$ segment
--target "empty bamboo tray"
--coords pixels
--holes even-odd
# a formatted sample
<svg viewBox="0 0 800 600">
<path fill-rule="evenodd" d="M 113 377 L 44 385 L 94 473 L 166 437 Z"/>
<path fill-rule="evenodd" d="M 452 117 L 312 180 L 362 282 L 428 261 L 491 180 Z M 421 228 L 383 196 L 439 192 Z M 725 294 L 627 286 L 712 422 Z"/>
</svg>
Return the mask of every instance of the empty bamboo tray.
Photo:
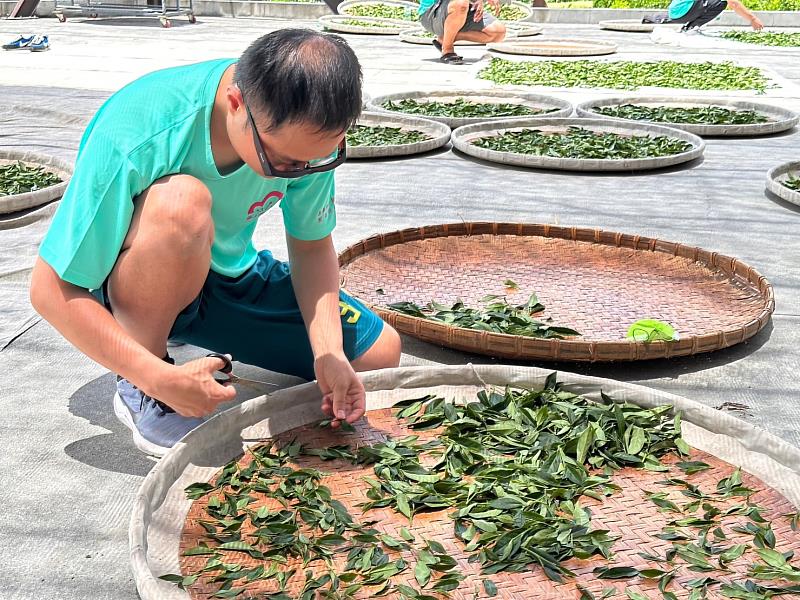
<svg viewBox="0 0 800 600">
<path fill-rule="evenodd" d="M 371 307 L 398 331 L 444 347 L 502 358 L 579 361 L 628 361 L 688 355 L 729 347 L 750 338 L 766 325 L 775 307 L 772 285 L 754 269 L 733 257 L 658 239 L 592 229 L 570 228 L 536 224 L 490 223 L 451 223 L 374 235 L 349 247 L 339 255 L 343 288 Z M 464 329 L 386 309 L 389 303 L 410 301 L 422 306 L 433 300 L 448 305 L 461 298 L 467 306 L 479 306 L 479 299 L 488 294 L 507 294 L 509 304 L 523 304 L 534 291 L 545 308 L 539 319 L 553 318 L 551 325 L 575 328 L 583 335 L 566 339 L 543 339 Z M 657 319 L 671 324 L 681 337 L 676 341 L 638 342 L 625 338 L 629 326 L 640 319 Z M 518 290 L 505 290 L 504 281 L 510 279 L 520 286 Z"/>
</svg>

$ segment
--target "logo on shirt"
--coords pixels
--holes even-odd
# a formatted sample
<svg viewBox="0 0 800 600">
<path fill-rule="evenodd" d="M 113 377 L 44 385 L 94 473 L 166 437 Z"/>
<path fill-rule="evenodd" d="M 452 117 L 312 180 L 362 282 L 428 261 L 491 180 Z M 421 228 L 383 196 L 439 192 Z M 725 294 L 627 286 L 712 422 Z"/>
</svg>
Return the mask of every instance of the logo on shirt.
<svg viewBox="0 0 800 600">
<path fill-rule="evenodd" d="M 319 223 L 322 223 L 328 219 L 331 213 L 334 209 L 334 197 L 332 196 L 329 200 L 317 213 L 316 218 Z"/>
<path fill-rule="evenodd" d="M 246 222 L 251 222 L 259 218 L 264 213 L 271 208 L 278 202 L 283 199 L 284 195 L 283 193 L 276 191 L 272 191 L 261 200 L 254 203 L 250 206 L 247 212 Z"/>
</svg>

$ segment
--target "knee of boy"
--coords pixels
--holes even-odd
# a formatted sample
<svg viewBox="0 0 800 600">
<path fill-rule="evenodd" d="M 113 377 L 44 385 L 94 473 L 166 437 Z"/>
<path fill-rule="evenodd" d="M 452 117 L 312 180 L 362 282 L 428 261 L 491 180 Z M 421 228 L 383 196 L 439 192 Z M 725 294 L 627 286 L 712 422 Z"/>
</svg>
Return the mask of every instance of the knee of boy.
<svg viewBox="0 0 800 600">
<path fill-rule="evenodd" d="M 449 4 L 448 6 L 451 12 L 466 12 L 469 10 L 470 4 L 469 0 L 450 0 Z"/>
</svg>

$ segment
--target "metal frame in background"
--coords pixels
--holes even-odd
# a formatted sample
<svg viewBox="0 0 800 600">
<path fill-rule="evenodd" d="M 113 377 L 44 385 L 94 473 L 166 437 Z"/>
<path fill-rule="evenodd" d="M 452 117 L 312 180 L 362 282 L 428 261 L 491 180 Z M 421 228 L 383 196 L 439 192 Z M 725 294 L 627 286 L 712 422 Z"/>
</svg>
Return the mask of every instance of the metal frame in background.
<svg viewBox="0 0 800 600">
<path fill-rule="evenodd" d="M 163 28 L 168 28 L 173 25 L 169 17 L 187 16 L 190 24 L 196 23 L 192 0 L 146 0 L 147 4 L 141 4 L 141 0 L 136 0 L 136 3 L 130 5 L 99 0 L 56 0 L 54 14 L 61 23 L 65 22 L 68 16 L 85 16 L 91 18 L 106 16 L 140 16 L 158 18 Z"/>
</svg>

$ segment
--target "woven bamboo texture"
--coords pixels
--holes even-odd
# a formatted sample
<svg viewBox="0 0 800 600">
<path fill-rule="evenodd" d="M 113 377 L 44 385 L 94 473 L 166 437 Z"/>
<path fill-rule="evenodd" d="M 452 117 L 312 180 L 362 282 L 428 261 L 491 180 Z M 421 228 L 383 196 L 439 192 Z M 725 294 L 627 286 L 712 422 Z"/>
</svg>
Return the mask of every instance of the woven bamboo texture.
<svg viewBox="0 0 800 600">
<path fill-rule="evenodd" d="M 502 358 L 574 361 L 625 361 L 689 355 L 728 347 L 750 338 L 767 324 L 775 306 L 772 285 L 755 269 L 733 257 L 658 239 L 592 229 L 558 227 L 549 225 L 479 222 L 428 226 L 375 235 L 346 248 L 339 256 L 343 287 L 377 311 L 380 316 L 399 331 L 429 342 L 460 350 Z M 452 303 L 459 299 L 474 307 L 485 294 L 507 293 L 502 283 L 508 278 L 519 284 L 519 291 L 508 295 L 508 302 L 522 305 L 533 291 L 546 308 L 541 318 L 553 317 L 553 324 L 577 329 L 583 336 L 562 340 L 547 340 L 459 328 L 385 309 L 386 304 L 403 301 Z M 647 317 L 671 323 L 681 335 L 680 341 L 643 343 L 625 339 L 628 326 Z"/>
<path fill-rule="evenodd" d="M 450 128 L 445 124 L 430 120 L 413 117 L 409 115 L 404 117 L 386 113 L 364 112 L 359 117 L 358 124 L 368 126 L 400 127 L 404 131 L 420 131 L 428 138 L 420 142 L 390 145 L 362 146 L 348 146 L 347 153 L 347 159 L 373 158 L 412 155 L 430 151 L 445 145 L 449 142 L 451 133 Z"/>
<path fill-rule="evenodd" d="M 378 509 L 364 513 L 357 506 L 366 501 L 367 484 L 361 478 L 373 475 L 371 466 L 364 467 L 339 460 L 325 462 L 313 457 L 302 457 L 292 466 L 317 468 L 327 474 L 320 483 L 331 489 L 333 497 L 342 502 L 356 521 L 376 520 L 375 528 L 399 539 L 399 529 L 405 525 L 417 539 L 433 539 L 441 543 L 458 564 L 457 570 L 467 577 L 451 595 L 454 600 L 473 600 L 476 588 L 482 591 L 477 596 L 485 599 L 481 581 L 488 577 L 497 584 L 497 599 L 530 600 L 578 600 L 581 596 L 579 585 L 599 597 L 604 588 L 615 587 L 619 598 L 629 588 L 649 598 L 662 599 L 656 582 L 638 578 L 620 581 L 598 579 L 593 573 L 594 567 L 610 565 L 604 558 L 572 559 L 565 563 L 576 575 L 560 584 L 554 583 L 536 566 L 525 572 L 481 576 L 477 563 L 470 563 L 461 543 L 454 538 L 448 510 L 416 515 L 412 524 L 389 509 Z M 672 543 L 653 537 L 677 514 L 660 512 L 646 497 L 645 491 L 666 491 L 670 500 L 681 505 L 690 501 L 675 486 L 663 486 L 657 483 L 667 477 L 685 479 L 709 494 L 716 491 L 716 482 L 732 474 L 734 468 L 720 459 L 695 450 L 689 459 L 705 461 L 712 469 L 688 476 L 673 465 L 669 473 L 657 473 L 629 468 L 617 472 L 613 480 L 622 490 L 600 502 L 584 497 L 580 503 L 592 511 L 591 529 L 606 529 L 619 538 L 613 546 L 614 558 L 612 565 L 668 570 L 663 563 L 650 562 L 640 556 L 640 552 L 663 556 Z M 276 441 L 280 445 L 295 439 L 311 448 L 348 444 L 352 447 L 380 442 L 389 437 L 399 437 L 413 433 L 424 439 L 435 437 L 435 432 L 413 432 L 404 428 L 391 414 L 391 409 L 370 411 L 351 434 L 339 434 L 310 425 L 294 429 L 279 436 Z M 772 525 L 780 551 L 800 553 L 800 531 L 792 531 L 788 519 L 782 516 L 797 510 L 789 501 L 748 474 L 743 474 L 743 484 L 758 491 L 750 500 L 766 509 L 762 514 Z M 675 561 L 676 577 L 667 589 L 684 600 L 689 592 L 681 586 L 689 580 L 704 576 L 714 577 L 722 582 L 744 581 L 748 565 L 759 560 L 751 546 L 744 556 L 730 564 L 730 571 L 694 572 L 681 560 Z M 181 552 L 203 541 L 211 544 L 198 520 L 203 518 L 208 496 L 194 502 L 187 516 L 180 545 Z M 728 538 L 724 543 L 725 547 L 752 542 L 752 536 L 731 531 L 731 525 L 746 523 L 746 517 L 724 517 L 722 527 Z M 208 600 L 218 587 L 201 578 L 188 588 L 191 598 Z M 243 598 L 261 597 L 277 590 L 274 581 L 249 583 Z M 413 575 L 414 557 L 409 551 L 401 554 L 410 566 L 408 570 L 393 578 L 394 582 L 416 586 Z M 207 557 L 181 557 L 181 569 L 184 574 L 194 573 L 204 566 Z M 225 552 L 225 561 L 251 568 L 258 564 L 255 559 L 238 552 Z M 303 575 L 288 580 L 287 593 L 295 598 L 302 585 Z M 280 507 L 276 501 L 262 498 L 248 506 L 253 510 L 265 505 L 272 510 Z M 722 510 L 743 502 L 740 497 L 713 502 Z M 722 598 L 716 585 L 709 588 L 708 599 Z M 371 599 L 370 588 L 364 588 L 355 599 Z M 241 531 L 244 539 L 252 528 L 248 520 Z M 285 568 L 303 568 L 297 561 L 290 561 Z M 663 462 L 670 465 L 679 459 L 666 456 Z M 309 567 L 318 575 L 322 573 L 313 562 Z M 340 556 L 336 564 L 341 568 L 345 560 Z M 396 593 L 385 598 L 397 598 Z"/>
<path fill-rule="evenodd" d="M 781 183 L 789 177 L 800 177 L 800 161 L 792 161 L 778 166 L 770 170 L 767 175 L 767 190 L 773 193 L 782 199 L 793 204 L 800 206 L 800 192 L 788 188 Z"/>
<path fill-rule="evenodd" d="M 572 38 L 546 38 L 533 40 L 514 40 L 507 42 L 489 43 L 488 48 L 493 51 L 508 54 L 563 57 L 570 56 L 591 56 L 612 54 L 617 51 L 617 45 L 611 42 L 596 40 Z"/>
<path fill-rule="evenodd" d="M 484 160 L 521 167 L 581 171 L 631 171 L 656 169 L 688 162 L 700 157 L 705 149 L 705 142 L 693 133 L 650 123 L 603 119 L 534 117 L 510 119 L 496 122 L 487 121 L 459 127 L 453 131 L 451 139 L 455 148 L 463 153 Z M 578 127 L 596 132 L 614 133 L 625 136 L 665 136 L 688 142 L 692 148 L 680 153 L 646 158 L 623 159 L 555 157 L 538 154 L 527 154 L 493 150 L 476 146 L 472 142 L 477 139 L 501 135 L 509 131 L 517 131 L 525 129 L 536 129 L 546 133 L 564 133 L 570 127 Z"/>
<path fill-rule="evenodd" d="M 460 98 L 473 102 L 488 104 L 518 104 L 539 110 L 556 109 L 552 112 L 546 113 L 548 117 L 566 117 L 572 114 L 574 108 L 568 101 L 552 96 L 521 91 L 488 89 L 486 90 L 452 90 L 430 91 L 410 91 L 378 96 L 372 98 L 369 104 L 369 110 L 391 114 L 408 116 L 407 113 L 389 110 L 383 107 L 384 102 L 411 99 L 419 101 L 446 102 L 454 102 Z M 425 118 L 435 120 L 446 124 L 452 128 L 460 127 L 465 125 L 481 123 L 492 123 L 513 120 L 509 117 L 450 117 L 430 115 L 418 115 Z"/>
<path fill-rule="evenodd" d="M 12 195 L 0 196 L 0 214 L 6 214 L 20 211 L 39 206 L 61 197 L 65 191 L 72 173 L 72 166 L 64 161 L 54 157 L 14 150 L 0 150 L 0 166 L 15 163 L 19 161 L 29 166 L 36 167 L 42 167 L 60 177 L 62 182 L 39 190 Z"/>
<path fill-rule="evenodd" d="M 325 30 L 333 31 L 343 33 L 350 33 L 374 35 L 397 35 L 408 26 L 408 22 L 404 21 L 380 18 L 376 17 L 358 17 L 347 15 L 326 15 L 318 18 L 318 20 Z M 371 23 L 371 27 L 351 24 L 347 22 L 353 20 L 361 22 Z"/>
<path fill-rule="evenodd" d="M 640 19 L 623 19 L 619 20 L 605 20 L 599 22 L 599 27 L 602 29 L 626 32 L 643 33 L 648 33 L 653 31 L 655 27 L 655 24 L 646 23 L 642 23 Z"/>
<path fill-rule="evenodd" d="M 713 124 L 661 123 L 656 124 L 679 129 L 702 136 L 756 136 L 773 134 L 791 129 L 798 124 L 798 113 L 778 106 L 762 103 L 719 97 L 710 98 L 706 97 L 701 98 L 689 96 L 651 96 L 632 95 L 612 98 L 600 98 L 584 102 L 575 107 L 579 116 L 597 119 L 607 119 L 612 121 L 628 123 L 635 122 L 641 123 L 646 122 L 607 116 L 595 111 L 594 107 L 606 107 L 633 104 L 655 107 L 662 106 L 673 107 L 705 107 L 714 106 L 737 110 L 751 110 L 762 114 L 770 120 L 765 123 L 721 125 Z"/>
</svg>

